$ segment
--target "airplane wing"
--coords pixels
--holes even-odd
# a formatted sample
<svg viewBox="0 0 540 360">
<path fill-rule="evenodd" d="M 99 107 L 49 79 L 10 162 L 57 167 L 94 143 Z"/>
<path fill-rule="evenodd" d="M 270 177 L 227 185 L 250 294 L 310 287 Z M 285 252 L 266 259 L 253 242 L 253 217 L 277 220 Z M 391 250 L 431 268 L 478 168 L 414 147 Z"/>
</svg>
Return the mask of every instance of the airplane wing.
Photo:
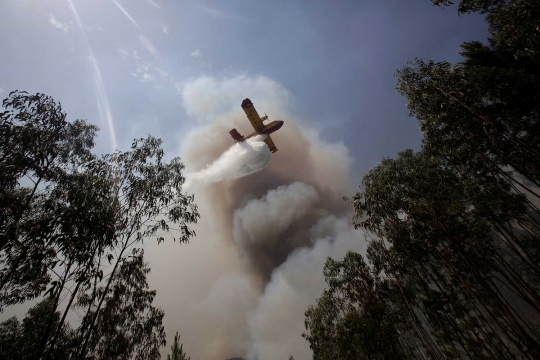
<svg viewBox="0 0 540 360">
<path fill-rule="evenodd" d="M 264 141 L 267 145 L 272 153 L 276 152 L 278 150 L 270 136 L 269 134 L 265 139 Z"/>
<path fill-rule="evenodd" d="M 253 127 L 256 131 L 261 131 L 263 127 L 264 127 L 263 122 L 254 107 L 253 104 L 249 98 L 246 98 L 242 103 L 241 105 L 249 120 Z"/>
</svg>

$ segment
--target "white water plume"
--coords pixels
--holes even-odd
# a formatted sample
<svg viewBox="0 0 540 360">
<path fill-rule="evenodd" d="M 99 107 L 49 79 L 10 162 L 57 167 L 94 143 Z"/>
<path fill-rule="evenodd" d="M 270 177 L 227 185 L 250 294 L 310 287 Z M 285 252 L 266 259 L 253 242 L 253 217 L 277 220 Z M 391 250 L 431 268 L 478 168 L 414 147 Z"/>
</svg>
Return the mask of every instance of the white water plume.
<svg viewBox="0 0 540 360">
<path fill-rule="evenodd" d="M 267 135 L 259 135 L 245 141 L 236 143 L 223 153 L 219 158 L 202 170 L 191 174 L 187 174 L 184 188 L 186 192 L 194 192 L 195 190 L 204 188 L 216 182 L 243 177 L 262 170 L 269 164 L 271 157 L 270 151 L 264 140 Z"/>
</svg>

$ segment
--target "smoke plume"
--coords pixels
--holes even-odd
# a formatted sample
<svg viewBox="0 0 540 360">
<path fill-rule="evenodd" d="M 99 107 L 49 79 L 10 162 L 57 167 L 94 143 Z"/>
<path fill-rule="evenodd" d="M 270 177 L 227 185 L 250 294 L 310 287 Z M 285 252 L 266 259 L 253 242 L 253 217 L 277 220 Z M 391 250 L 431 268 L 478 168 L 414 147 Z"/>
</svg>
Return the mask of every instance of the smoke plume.
<svg viewBox="0 0 540 360">
<path fill-rule="evenodd" d="M 166 312 L 165 323 L 167 334 L 181 333 L 185 351 L 193 358 L 217 360 L 243 356 L 253 360 L 286 359 L 291 355 L 298 359 L 311 358 L 309 344 L 301 337 L 304 327 L 304 312 L 325 289 L 323 266 L 328 255 L 340 259 L 348 250 L 361 251 L 364 247 L 362 234 L 351 227 L 352 208 L 343 202 L 342 197 L 354 193 L 349 171 L 351 161 L 346 146 L 325 142 L 310 125 L 299 121 L 292 110 L 292 96 L 279 84 L 265 77 L 241 76 L 220 81 L 204 76 L 182 86 L 181 95 L 185 109 L 200 125 L 181 139 L 181 155 L 188 173 L 188 189 L 194 192 L 202 219 L 195 229 L 197 236 L 186 247 L 168 243 L 149 253 L 152 266 L 151 280 L 157 291 L 157 300 Z M 254 139 L 243 147 L 242 143 L 233 145 L 228 133 L 233 127 L 245 135 L 253 130 L 239 104 L 246 97 L 250 98 L 260 114 L 267 113 L 273 120 L 282 119 L 286 124 L 271 137 L 279 150 L 270 156 L 261 139 Z"/>
<path fill-rule="evenodd" d="M 348 223 L 347 219 L 331 217 L 321 219 L 312 229 L 314 246 L 299 248 L 290 254 L 287 261 L 273 271 L 271 280 L 258 300 L 257 307 L 248 316 L 249 332 L 251 336 L 250 347 L 248 353 L 249 359 L 288 359 L 291 354 L 296 359 L 312 359 L 312 354 L 305 340 L 299 336 L 304 332 L 304 314 L 308 305 L 313 304 L 315 299 L 319 297 L 326 285 L 322 273 L 325 261 L 330 256 L 336 259 L 342 259 L 348 250 L 361 252 L 365 250 L 360 234 Z"/>
</svg>

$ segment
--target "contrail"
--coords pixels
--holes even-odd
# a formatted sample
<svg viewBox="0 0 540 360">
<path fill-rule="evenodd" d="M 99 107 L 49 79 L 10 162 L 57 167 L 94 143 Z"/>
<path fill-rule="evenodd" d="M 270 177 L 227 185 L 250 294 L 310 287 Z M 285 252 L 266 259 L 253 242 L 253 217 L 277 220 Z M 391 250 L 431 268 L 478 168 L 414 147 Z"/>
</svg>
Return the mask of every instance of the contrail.
<svg viewBox="0 0 540 360">
<path fill-rule="evenodd" d="M 243 177 L 259 171 L 263 169 L 269 164 L 271 156 L 268 146 L 264 142 L 265 135 L 259 135 L 242 142 L 236 143 L 221 155 L 218 159 L 201 171 L 187 175 L 184 187 L 185 191 L 190 192 L 201 189 L 219 181 L 233 179 Z"/>
<path fill-rule="evenodd" d="M 162 10 L 162 8 L 159 4 L 152 0 L 147 0 L 147 2 L 159 9 Z"/>
<path fill-rule="evenodd" d="M 112 0 L 115 4 L 128 18 L 133 24 L 139 28 L 141 27 L 138 24 L 130 15 L 117 1 L 118 0 Z"/>
<path fill-rule="evenodd" d="M 100 69 L 86 35 L 84 28 L 77 11 L 72 1 L 73 0 L 68 0 L 71 9 L 78 25 L 81 28 L 84 40 L 90 55 L 89 57 L 94 71 L 94 80 L 96 93 L 95 94 L 98 108 L 102 118 L 105 118 L 108 124 L 112 145 L 115 151 L 117 148 L 117 144 L 113 120 L 107 95 L 105 89 Z"/>
</svg>

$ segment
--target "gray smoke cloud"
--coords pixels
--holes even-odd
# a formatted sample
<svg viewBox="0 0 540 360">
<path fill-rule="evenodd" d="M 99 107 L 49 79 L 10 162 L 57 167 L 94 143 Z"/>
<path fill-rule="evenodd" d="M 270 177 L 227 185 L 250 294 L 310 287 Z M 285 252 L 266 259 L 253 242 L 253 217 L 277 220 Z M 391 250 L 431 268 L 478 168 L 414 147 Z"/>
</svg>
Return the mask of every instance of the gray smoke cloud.
<svg viewBox="0 0 540 360">
<path fill-rule="evenodd" d="M 293 114 L 292 97 L 281 85 L 265 77 L 239 76 L 222 80 L 202 77 L 180 86 L 184 109 L 200 123 L 198 127 L 181 139 L 181 155 L 188 174 L 188 189 L 195 189 L 195 199 L 201 212 L 201 222 L 194 228 L 198 235 L 186 247 L 170 244 L 161 245 L 148 254 L 152 266 L 151 283 L 157 290 L 157 301 L 166 311 L 165 325 L 168 335 L 180 331 L 185 350 L 195 359 L 223 360 L 235 356 L 243 356 L 258 360 L 285 359 L 291 354 L 297 359 L 311 358 L 309 344 L 301 337 L 304 327 L 304 312 L 325 289 L 323 266 L 328 255 L 339 259 L 349 250 L 364 251 L 363 235 L 351 226 L 352 209 L 341 198 L 354 193 L 349 171 L 352 160 L 343 144 L 334 144 L 321 140 L 317 131 L 298 120 Z M 244 159 L 252 170 L 252 164 L 265 164 L 248 176 L 238 177 L 238 169 L 218 171 L 228 164 L 239 164 L 240 155 L 228 133 L 234 127 L 244 134 L 251 132 L 251 126 L 239 105 L 246 96 L 250 98 L 259 112 L 270 114 L 271 120 L 282 119 L 285 123 L 281 130 L 271 135 L 278 149 L 266 164 L 247 154 Z"/>
<path fill-rule="evenodd" d="M 279 239 L 279 235 L 306 216 L 320 200 L 317 192 L 314 187 L 300 182 L 295 182 L 289 185 L 283 185 L 274 190 L 269 190 L 265 196 L 261 199 L 255 199 L 250 201 L 243 207 L 235 211 L 234 216 L 234 240 L 242 246 L 258 243 L 269 243 L 276 246 L 275 241 Z M 261 224 L 272 224 L 272 226 L 261 226 Z"/>
<path fill-rule="evenodd" d="M 336 259 L 342 259 L 348 250 L 359 252 L 365 251 L 365 246 L 361 238 L 361 234 L 350 226 L 347 219 L 330 216 L 320 220 L 313 228 L 313 246 L 300 248 L 291 253 L 286 261 L 273 271 L 271 280 L 265 288 L 264 292 L 258 299 L 257 306 L 248 316 L 249 333 L 251 337 L 250 346 L 247 356 L 251 359 L 288 359 L 291 354 L 296 359 L 312 359 L 312 353 L 304 339 L 299 336 L 305 331 L 304 324 L 304 314 L 308 305 L 313 304 L 315 299 L 321 295 L 326 284 L 322 272 L 326 259 L 330 256 Z"/>
</svg>

